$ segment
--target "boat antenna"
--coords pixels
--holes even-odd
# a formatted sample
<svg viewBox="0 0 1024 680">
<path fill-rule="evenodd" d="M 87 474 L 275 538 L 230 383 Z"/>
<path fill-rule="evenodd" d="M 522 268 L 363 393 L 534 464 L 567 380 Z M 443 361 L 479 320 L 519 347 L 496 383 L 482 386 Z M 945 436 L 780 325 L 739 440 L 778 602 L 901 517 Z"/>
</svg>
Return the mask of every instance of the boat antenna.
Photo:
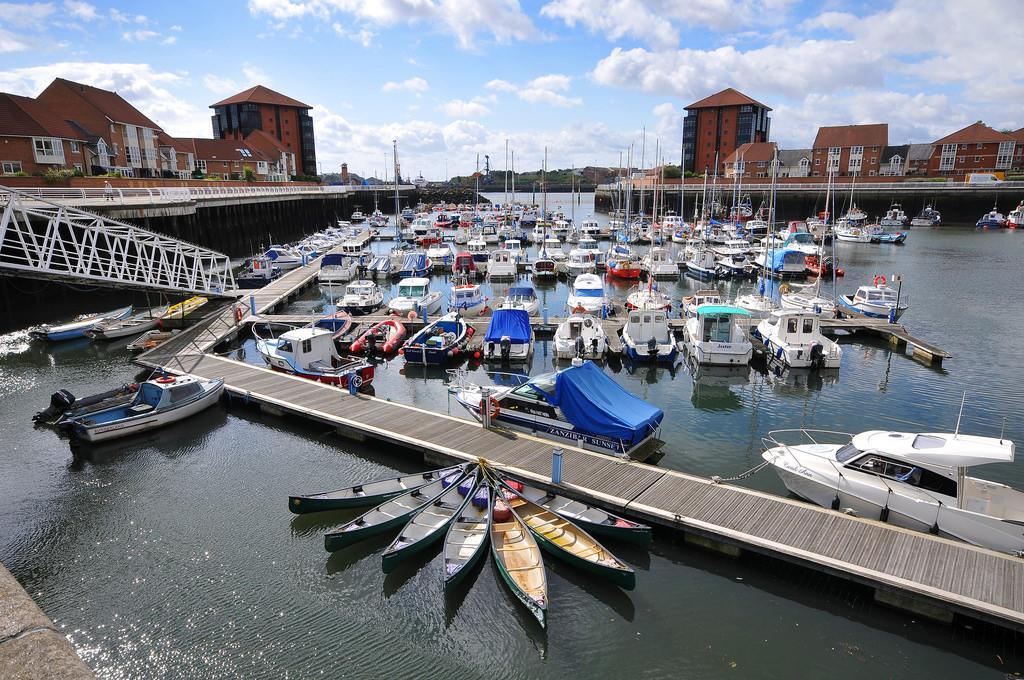
<svg viewBox="0 0 1024 680">
<path fill-rule="evenodd" d="M 1001 427 L 1000 436 L 1000 443 L 1002 443 L 1004 438 L 1005 426 L 1007 418 L 1004 416 Z"/>
<path fill-rule="evenodd" d="M 966 397 L 966 390 L 964 390 L 961 403 L 954 435 L 955 439 L 958 435 L 964 406 Z"/>
</svg>

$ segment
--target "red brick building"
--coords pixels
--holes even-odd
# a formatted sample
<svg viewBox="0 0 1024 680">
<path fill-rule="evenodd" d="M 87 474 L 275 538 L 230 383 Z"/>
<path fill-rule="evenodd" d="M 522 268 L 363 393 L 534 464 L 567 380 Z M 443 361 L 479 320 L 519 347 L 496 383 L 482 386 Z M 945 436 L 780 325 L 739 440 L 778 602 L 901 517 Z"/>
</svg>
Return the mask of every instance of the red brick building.
<svg viewBox="0 0 1024 680">
<path fill-rule="evenodd" d="M 1000 132 L 979 121 L 933 142 L 934 147 L 928 165 L 928 174 L 932 176 L 958 176 L 970 173 L 1006 171 L 1012 168 L 1015 155 L 1016 139 L 1009 134 Z"/>
<path fill-rule="evenodd" d="M 0 93 L 0 174 L 13 175 L 21 173 L 40 174 L 52 169 L 79 170 L 86 173 L 86 137 L 80 130 L 48 108 L 32 98 Z"/>
<path fill-rule="evenodd" d="M 1024 126 L 1020 129 L 1006 133 L 1015 140 L 1015 148 L 1013 160 L 1010 168 L 1015 171 L 1020 171 L 1024 170 Z"/>
<path fill-rule="evenodd" d="M 888 144 L 888 125 L 884 123 L 875 124 L 819 127 L 812 149 L 811 176 L 827 177 L 830 172 L 836 176 L 875 176 L 879 174 L 882 152 Z"/>
<path fill-rule="evenodd" d="M 692 172 L 715 171 L 716 156 L 720 171 L 724 170 L 725 160 L 742 144 L 767 142 L 769 138 L 770 120 L 768 113 L 772 109 L 730 87 L 722 91 L 687 106 L 683 126 L 683 170 Z"/>
<path fill-rule="evenodd" d="M 309 114 L 310 106 L 262 86 L 258 85 L 211 105 L 215 112 L 212 117 L 213 137 L 223 139 L 245 140 L 255 131 L 261 131 L 280 142 L 286 151 L 295 155 L 302 174 L 318 175 L 312 118 Z"/>
<path fill-rule="evenodd" d="M 771 165 L 776 153 L 776 144 L 772 142 L 760 142 L 756 143 L 747 143 L 742 145 L 725 159 L 725 177 L 730 178 L 734 177 L 751 178 L 765 178 L 771 176 Z"/>
</svg>

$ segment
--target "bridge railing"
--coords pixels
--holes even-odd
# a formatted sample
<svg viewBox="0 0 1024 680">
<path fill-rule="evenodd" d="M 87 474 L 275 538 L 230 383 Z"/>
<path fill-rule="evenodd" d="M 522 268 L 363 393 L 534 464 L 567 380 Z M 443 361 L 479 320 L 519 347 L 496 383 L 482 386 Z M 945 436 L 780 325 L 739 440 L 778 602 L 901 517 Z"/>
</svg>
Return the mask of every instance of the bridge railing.
<svg viewBox="0 0 1024 680">
<path fill-rule="evenodd" d="M 222 186 L 212 183 L 208 185 L 179 187 L 112 187 L 109 193 L 105 187 L 37 187 L 19 188 L 18 192 L 24 197 L 29 197 L 66 204 L 96 204 L 111 202 L 118 204 L 183 203 L 222 198 L 312 195 L 334 195 L 355 192 L 378 191 L 383 192 L 394 191 L 394 187 L 326 185 Z M 414 189 L 413 185 L 399 185 L 399 191 Z"/>
<path fill-rule="evenodd" d="M 858 192 L 869 192 L 873 190 L 918 192 L 923 193 L 939 191 L 968 192 L 991 190 L 1017 190 L 1024 189 L 1024 181 L 1010 181 L 974 184 L 950 181 L 939 182 L 931 181 L 907 181 L 905 182 L 866 182 L 855 185 Z M 731 191 L 734 185 L 741 188 L 745 192 L 767 192 L 771 190 L 771 183 L 735 183 L 729 180 L 718 178 L 717 191 L 727 190 Z M 776 191 L 827 191 L 826 181 L 821 182 L 781 182 L 776 185 Z M 703 191 L 703 181 L 695 181 L 683 184 L 685 193 Z M 680 184 L 659 184 L 658 191 L 679 192 Z M 597 184 L 597 190 L 614 191 L 619 187 L 615 183 Z M 833 186 L 838 192 L 848 191 L 850 187 L 849 182 Z M 649 191 L 656 185 L 652 183 L 642 183 L 645 191 Z M 642 182 L 636 181 L 632 190 L 639 191 Z M 630 182 L 624 181 L 621 185 L 623 192 Z"/>
</svg>

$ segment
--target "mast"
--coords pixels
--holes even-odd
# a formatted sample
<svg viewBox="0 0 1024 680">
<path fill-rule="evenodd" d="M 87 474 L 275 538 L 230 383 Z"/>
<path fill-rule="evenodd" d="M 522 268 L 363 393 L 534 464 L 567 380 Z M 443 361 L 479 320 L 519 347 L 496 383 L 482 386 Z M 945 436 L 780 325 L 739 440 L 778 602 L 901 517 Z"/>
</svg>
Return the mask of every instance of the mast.
<svg viewBox="0 0 1024 680">
<path fill-rule="evenodd" d="M 633 144 L 631 143 L 627 157 L 627 171 L 629 175 L 629 181 L 626 188 L 626 197 L 625 212 L 623 220 L 623 234 L 628 238 L 628 233 L 630 226 L 630 219 L 633 182 L 632 177 L 632 162 Z"/>
<path fill-rule="evenodd" d="M 542 168 L 542 179 L 541 183 L 542 187 L 542 220 L 547 220 L 547 207 L 546 201 L 547 197 L 546 186 L 547 151 L 546 145 L 544 148 L 544 160 Z"/>
<path fill-rule="evenodd" d="M 512 204 L 515 204 L 516 200 L 515 178 L 514 155 L 514 150 L 512 150 L 511 155 L 511 176 Z"/>
<path fill-rule="evenodd" d="M 509 178 L 509 141 L 506 137 L 505 144 L 505 161 L 503 202 L 506 206 L 508 202 Z"/>
<path fill-rule="evenodd" d="M 479 180 L 480 176 L 479 169 L 479 153 L 477 153 L 476 158 L 475 185 L 475 195 L 474 216 L 479 215 Z"/>
<path fill-rule="evenodd" d="M 394 167 L 393 167 L 395 183 L 395 235 L 397 239 L 401 231 L 400 227 L 401 213 L 400 209 L 399 188 L 398 180 L 399 176 L 399 167 L 397 155 L 397 140 L 393 138 L 393 155 Z"/>
<path fill-rule="evenodd" d="M 639 214 L 642 228 L 642 221 L 644 214 L 644 193 L 645 177 L 644 175 L 645 159 L 646 129 L 644 125 L 643 129 L 642 138 L 641 165 L 640 163 L 641 179 L 639 205 Z"/>
<path fill-rule="evenodd" d="M 571 204 L 571 219 L 574 232 L 578 231 L 577 230 L 575 218 L 575 166 L 573 162 L 570 178 L 571 186 L 571 194 L 570 198 Z"/>
</svg>

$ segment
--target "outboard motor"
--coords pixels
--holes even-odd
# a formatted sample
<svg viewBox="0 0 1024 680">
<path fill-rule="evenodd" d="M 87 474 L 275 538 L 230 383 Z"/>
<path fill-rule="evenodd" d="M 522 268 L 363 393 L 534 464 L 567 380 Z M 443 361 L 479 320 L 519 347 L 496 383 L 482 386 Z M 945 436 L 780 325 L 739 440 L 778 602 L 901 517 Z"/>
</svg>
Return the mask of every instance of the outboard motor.
<svg viewBox="0 0 1024 680">
<path fill-rule="evenodd" d="M 656 359 L 659 351 L 657 342 L 656 338 L 652 337 L 647 341 L 648 351 L 648 357 L 652 360 Z"/>
<path fill-rule="evenodd" d="M 824 349 L 821 343 L 814 342 L 810 349 L 811 366 L 817 369 L 820 369 L 824 363 Z"/>
<path fill-rule="evenodd" d="M 71 408 L 76 399 L 74 395 L 65 389 L 61 389 L 51 395 L 49 407 L 42 411 L 36 413 L 33 417 L 33 422 L 52 422 L 65 413 Z"/>
<path fill-rule="evenodd" d="M 591 339 L 592 352 L 593 356 L 598 357 L 598 352 L 599 342 L 596 337 Z"/>
<path fill-rule="evenodd" d="M 577 336 L 575 343 L 575 348 L 577 357 L 581 358 L 585 356 L 586 352 L 585 342 L 582 336 Z M 595 341 L 596 344 L 596 338 Z"/>
<path fill-rule="evenodd" d="M 495 357 L 495 343 L 492 341 L 488 341 L 487 357 Z"/>
<path fill-rule="evenodd" d="M 510 360 L 511 346 L 511 340 L 509 336 L 503 336 L 500 341 L 501 360 L 506 361 Z"/>
</svg>

